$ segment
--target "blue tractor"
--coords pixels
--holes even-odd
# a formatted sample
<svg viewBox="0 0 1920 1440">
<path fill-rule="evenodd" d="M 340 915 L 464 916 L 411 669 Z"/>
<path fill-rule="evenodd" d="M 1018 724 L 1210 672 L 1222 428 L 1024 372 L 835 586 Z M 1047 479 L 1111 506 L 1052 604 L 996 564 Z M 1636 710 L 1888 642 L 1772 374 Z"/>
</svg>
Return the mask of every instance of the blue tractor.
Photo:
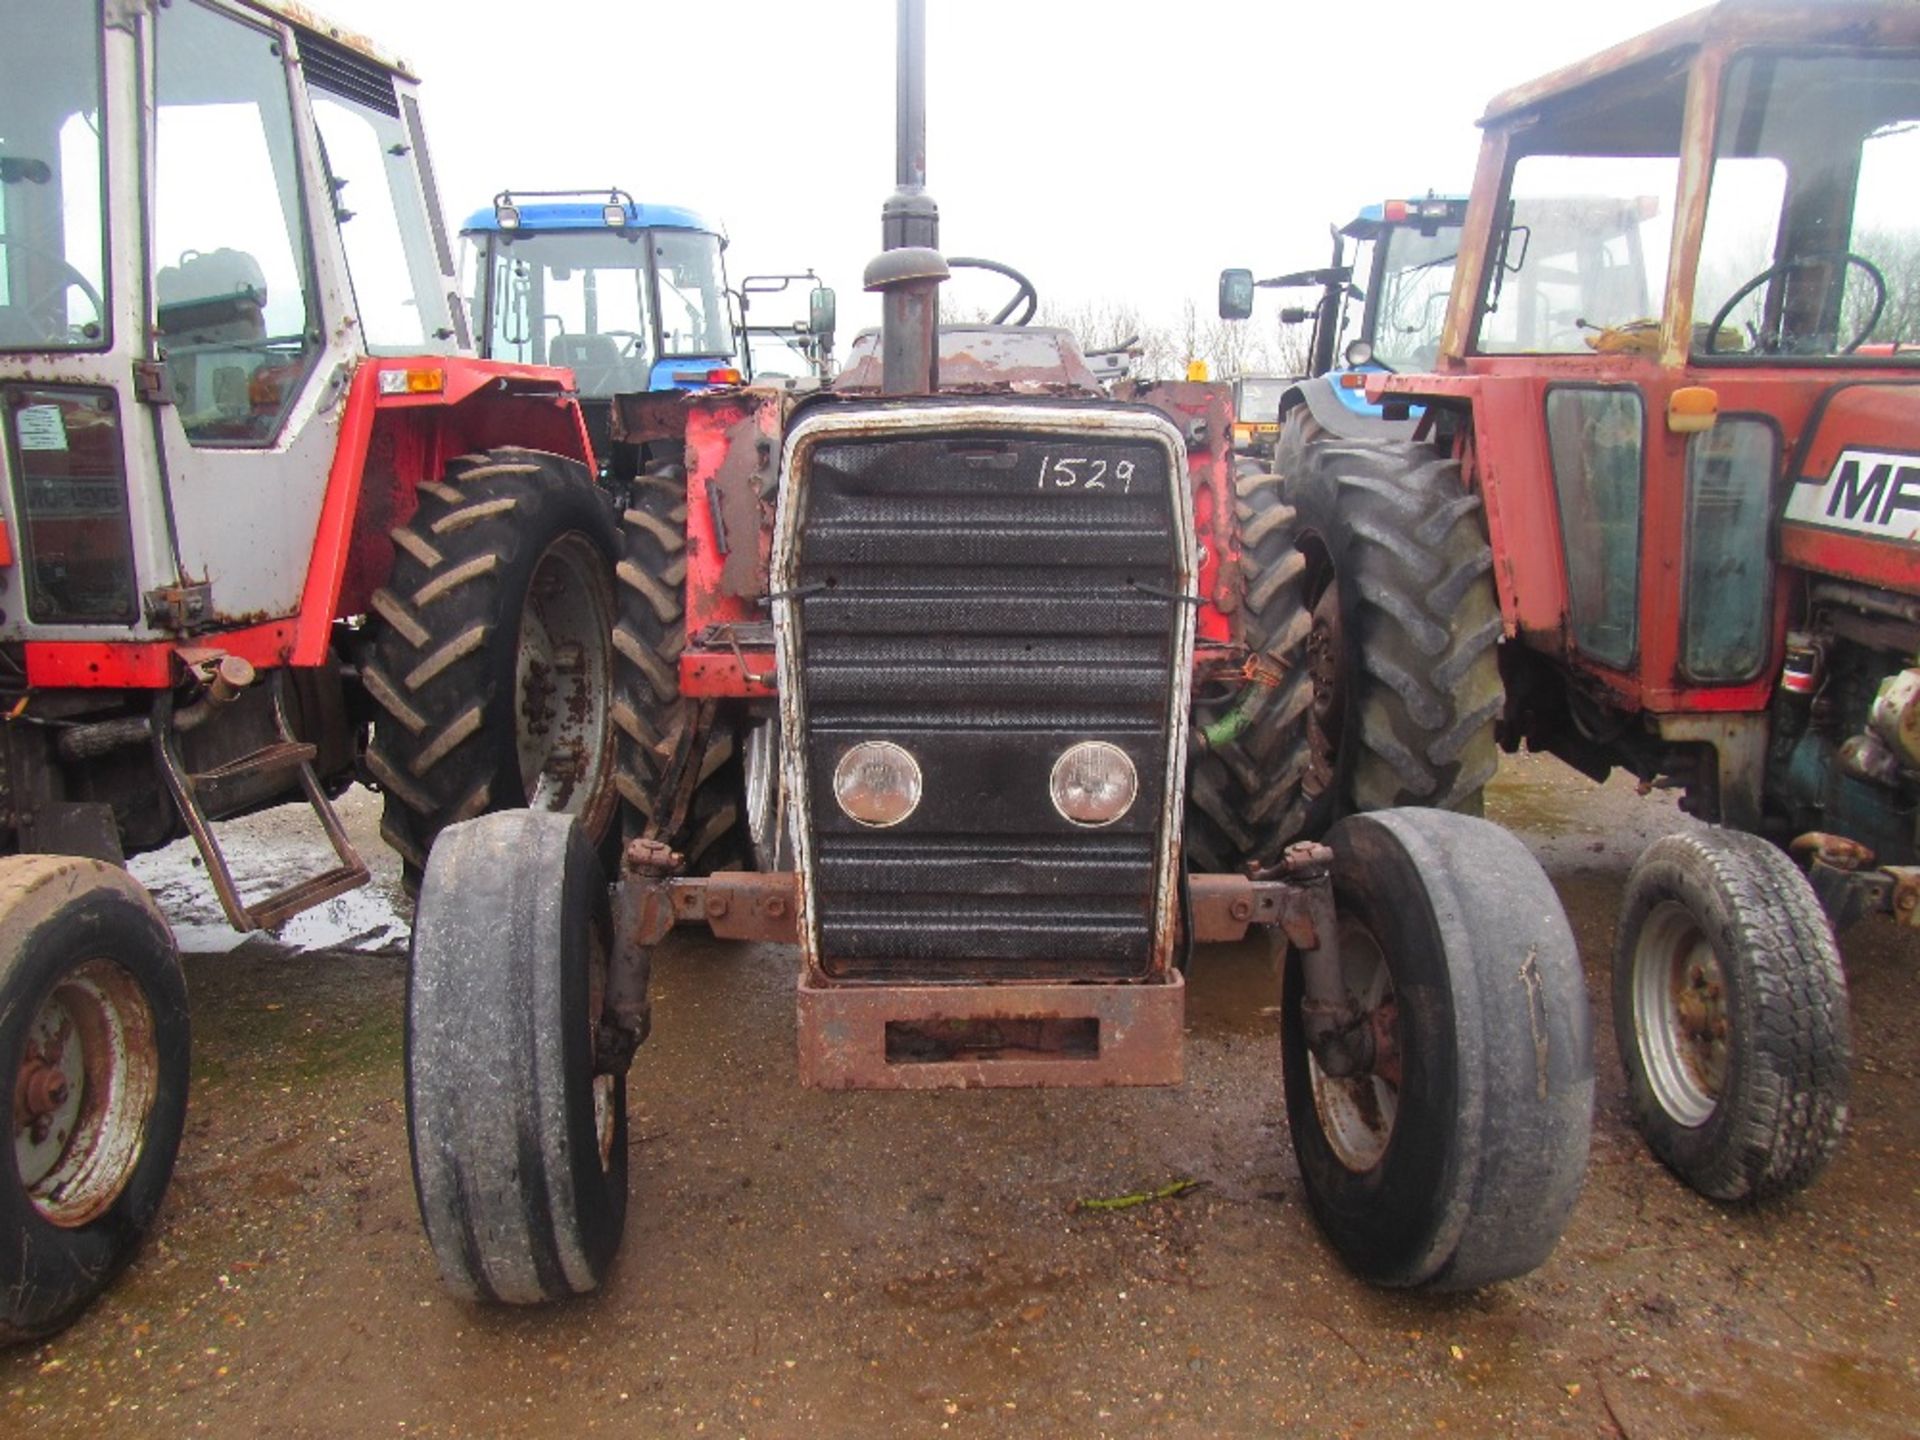
<svg viewBox="0 0 1920 1440">
<path fill-rule="evenodd" d="M 1312 323 L 1307 374 L 1277 384 L 1268 379 L 1246 387 L 1248 399 L 1258 397 L 1259 411 L 1235 415 L 1253 437 L 1274 435 L 1291 410 L 1303 403 L 1322 427 L 1336 434 L 1382 438 L 1409 438 L 1417 413 L 1401 405 L 1389 414 L 1366 398 L 1366 375 L 1386 371 L 1427 372 L 1435 361 L 1466 209 L 1466 197 L 1429 195 L 1419 200 L 1390 200 L 1362 208 L 1355 218 L 1334 231 L 1331 265 L 1256 281 L 1248 269 L 1226 269 L 1220 275 L 1219 312 L 1223 319 L 1249 318 L 1256 288 L 1319 290 L 1315 305 L 1284 307 L 1279 318 L 1286 324 Z"/>
<path fill-rule="evenodd" d="M 689 208 L 637 203 L 625 190 L 502 192 L 462 224 L 462 276 L 474 317 L 477 350 L 487 358 L 569 367 L 574 373 L 582 411 L 603 473 L 631 468 L 633 456 L 621 457 L 610 437 L 614 397 L 652 392 L 695 392 L 752 379 L 760 371 L 782 378 L 827 374 L 831 363 L 835 295 L 812 275 L 748 276 L 739 290 L 729 288 L 723 259 L 728 239 L 720 227 Z M 810 283 L 808 318 L 790 325 L 747 325 L 744 320 L 753 296 L 786 292 L 795 281 Z"/>
<path fill-rule="evenodd" d="M 699 390 L 743 380 L 738 335 L 731 310 L 723 256 L 727 241 L 721 229 L 694 211 L 674 206 L 638 204 L 624 190 L 501 192 L 490 207 L 477 211 L 462 224 L 463 279 L 472 304 L 477 348 L 485 358 L 567 367 L 573 371 L 595 453 L 606 464 L 613 396 L 651 391 Z"/>
</svg>

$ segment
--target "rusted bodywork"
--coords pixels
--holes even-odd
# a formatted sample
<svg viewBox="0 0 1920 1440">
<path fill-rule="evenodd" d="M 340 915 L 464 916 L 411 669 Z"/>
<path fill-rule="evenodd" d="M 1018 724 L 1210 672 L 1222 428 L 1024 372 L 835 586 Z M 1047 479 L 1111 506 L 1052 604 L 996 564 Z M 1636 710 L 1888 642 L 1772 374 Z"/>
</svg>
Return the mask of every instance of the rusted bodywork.
<svg viewBox="0 0 1920 1440">
<path fill-rule="evenodd" d="M 1155 983 L 1123 986 L 1029 982 L 976 986 L 836 986 L 814 970 L 803 975 L 798 992 L 802 1082 L 820 1088 L 980 1088 L 1093 1083 L 1104 1086 L 1177 1084 L 1182 1077 L 1183 976 L 1167 968 Z M 675 856 L 655 850 L 637 852 L 618 920 L 618 942 L 630 957 L 651 951 L 675 924 L 700 925 L 720 939 L 795 944 L 801 939 L 796 875 L 728 872 L 704 877 L 677 876 Z M 1293 881 L 1198 874 L 1189 879 L 1191 941 L 1231 944 L 1260 929 L 1304 951 L 1318 949 L 1327 919 L 1323 896 Z"/>
<path fill-rule="evenodd" d="M 814 1085 L 1170 1084 L 1178 1080 L 1184 991 L 1174 962 L 1177 937 L 1235 938 L 1253 926 L 1302 927 L 1299 895 L 1291 880 L 1195 879 L 1190 917 L 1176 924 L 1174 882 L 1182 792 L 1176 771 L 1155 813 L 1166 844 L 1160 869 L 1157 938 L 1145 970 L 1128 983 L 1078 983 L 1070 966 L 1036 954 L 1013 975 L 956 985 L 848 980 L 825 962 L 809 918 L 807 841 L 801 838 L 797 874 L 686 876 L 656 855 L 626 873 L 621 942 L 638 970 L 668 921 L 703 923 L 723 938 L 799 940 L 803 956 L 798 997 L 802 1077 Z M 778 697 L 786 734 L 805 734 L 807 718 L 778 677 L 805 669 L 801 651 L 777 657 L 780 616 L 798 582 L 775 572 L 776 521 L 794 476 L 793 438 L 811 423 L 877 433 L 899 423 L 898 402 L 877 402 L 879 357 L 871 344 L 859 346 L 834 392 L 806 398 L 784 389 L 743 388 L 688 395 L 623 396 L 614 403 L 613 438 L 682 468 L 686 484 L 685 642 L 678 661 L 682 695 L 709 707 Z M 1178 528 L 1190 553 L 1192 660 L 1179 677 L 1174 708 L 1182 727 L 1194 678 L 1244 677 L 1250 653 L 1239 637 L 1231 482 L 1232 404 L 1227 386 L 1190 382 L 1127 383 L 1108 399 L 1065 333 L 1007 327 L 962 327 L 941 337 L 941 390 L 931 413 L 961 433 L 1001 424 L 1096 423 L 1074 411 L 1045 412 L 1048 401 L 1088 402 L 1128 425 L 1157 427 L 1181 473 Z M 804 772 L 788 768 L 789 792 L 807 793 Z M 671 834 L 673 806 L 651 830 Z"/>
<path fill-rule="evenodd" d="M 697 395 L 641 395 L 617 397 L 614 423 L 616 440 L 683 447 L 687 486 L 686 648 L 680 660 L 682 690 L 685 695 L 716 698 L 768 697 L 775 693 L 768 574 L 778 459 L 783 432 L 798 402 L 792 391 L 748 388 Z M 1183 381 L 1128 383 L 1116 397 L 1162 412 L 1184 439 L 1199 559 L 1196 669 L 1237 668 L 1247 657 L 1237 622 L 1239 573 L 1232 515 L 1231 396 L 1225 385 Z M 957 388 L 953 393 L 981 396 L 1054 394 L 1051 384 L 1035 390 L 1024 380 Z M 1057 354 L 1058 341 L 1048 340 L 1041 348 Z M 1064 365 L 1048 374 L 1070 374 L 1075 367 Z"/>
<path fill-rule="evenodd" d="M 1105 393 L 1070 333 L 1052 327 L 1008 325 L 944 326 L 939 337 L 939 378 L 941 393 L 1082 395 L 1092 397 Z M 882 388 L 882 365 L 878 332 L 868 331 L 856 337 L 847 365 L 833 385 L 837 392 L 847 394 L 879 394 Z"/>
</svg>

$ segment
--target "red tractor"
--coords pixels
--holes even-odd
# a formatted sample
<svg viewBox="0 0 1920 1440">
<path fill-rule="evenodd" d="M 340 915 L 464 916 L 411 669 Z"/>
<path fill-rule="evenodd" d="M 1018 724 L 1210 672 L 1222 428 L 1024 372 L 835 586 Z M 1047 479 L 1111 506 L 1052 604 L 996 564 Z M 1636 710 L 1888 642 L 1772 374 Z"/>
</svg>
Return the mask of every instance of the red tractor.
<svg viewBox="0 0 1920 1440">
<path fill-rule="evenodd" d="M 367 879 L 330 801 L 359 774 L 386 792 L 386 836 L 416 872 L 443 824 L 507 804 L 563 812 L 603 834 L 614 809 L 609 712 L 615 512 L 592 483 L 587 442 L 566 371 L 473 361 L 411 75 L 356 36 L 318 26 L 304 6 L 268 0 L 136 5 L 0 0 L 0 466 L 0 971 L 0 1066 L 12 1117 L 0 1167 L 0 1343 L 52 1332 L 112 1281 L 153 1219 L 172 1168 L 186 1106 L 189 1029 L 185 988 L 169 929 L 120 861 L 190 834 L 235 928 L 266 928 Z M 337 852 L 335 865 L 268 895 L 242 895 L 222 852 L 215 821 L 303 796 Z"/>
<path fill-rule="evenodd" d="M 1493 100 L 1434 374 L 1386 374 L 1367 386 L 1390 416 L 1422 415 L 1412 441 L 1344 427 L 1326 405 L 1294 410 L 1277 449 L 1283 496 L 1296 513 L 1315 616 L 1317 818 L 1406 803 L 1474 806 L 1500 745 L 1548 750 L 1598 779 L 1615 767 L 1684 792 L 1683 807 L 1716 827 L 1657 842 L 1633 871 L 1615 946 L 1614 1016 L 1634 1109 L 1653 1151 L 1695 1189 L 1724 1200 L 1760 1199 L 1808 1184 L 1830 1159 L 1845 1125 L 1850 1044 L 1846 992 L 1831 928 L 1874 908 L 1920 924 L 1920 265 L 1920 18 L 1912 4 L 1729 0 Z"/>
<path fill-rule="evenodd" d="M 611 895 L 588 837 L 571 816 L 508 811 L 450 826 L 429 857 L 415 923 L 408 1003 L 408 1110 L 418 1205 L 445 1283 L 464 1296 L 524 1304 L 592 1290 L 608 1270 L 627 1210 L 627 1064 L 649 1030 L 649 957 L 677 921 L 703 923 L 723 937 L 795 942 L 800 1078 L 829 1088 L 1169 1084 L 1180 1080 L 1185 965 L 1192 945 L 1261 931 L 1273 939 L 1287 1110 L 1307 1195 L 1339 1255 L 1380 1284 L 1462 1289 L 1525 1272 L 1545 1260 L 1566 1223 L 1585 1168 L 1591 1115 L 1591 1034 L 1578 956 L 1553 888 L 1519 841 L 1485 821 L 1423 809 L 1350 817 L 1320 843 L 1286 844 L 1304 775 L 1311 678 L 1293 661 L 1311 627 L 1291 518 L 1273 483 L 1234 484 L 1227 387 L 1185 382 L 1104 392 L 1069 334 L 1021 325 L 938 327 L 937 211 L 925 191 L 921 3 L 902 0 L 899 187 L 883 212 L 887 248 L 866 270 L 886 314 L 830 392 L 744 389 L 686 397 L 630 396 L 612 418 L 615 441 L 683 454 L 639 476 L 625 517 L 614 701 L 630 833 Z"/>
</svg>

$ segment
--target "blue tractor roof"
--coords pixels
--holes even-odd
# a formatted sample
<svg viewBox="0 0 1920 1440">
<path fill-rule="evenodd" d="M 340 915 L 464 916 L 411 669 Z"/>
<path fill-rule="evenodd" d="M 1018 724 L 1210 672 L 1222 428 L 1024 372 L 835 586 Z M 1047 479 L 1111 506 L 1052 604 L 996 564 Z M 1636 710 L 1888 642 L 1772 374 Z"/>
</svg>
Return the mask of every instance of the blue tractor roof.
<svg viewBox="0 0 1920 1440">
<path fill-rule="evenodd" d="M 513 202 L 520 215 L 520 224 L 512 234 L 527 234 L 554 231 L 606 230 L 605 201 L 544 201 L 531 199 Z M 691 230 L 718 235 L 726 242 L 722 228 L 697 212 L 679 206 L 629 203 L 625 207 L 628 228 L 662 228 Z M 491 205 L 473 212 L 461 225 L 461 233 L 498 233 L 502 231 Z"/>
<path fill-rule="evenodd" d="M 1456 225 L 1463 223 L 1468 200 L 1466 196 L 1443 196 L 1429 192 L 1424 198 L 1387 201 L 1363 207 L 1354 219 L 1341 228 L 1341 234 L 1360 240 L 1372 240 L 1393 226 L 1424 221 Z"/>
</svg>

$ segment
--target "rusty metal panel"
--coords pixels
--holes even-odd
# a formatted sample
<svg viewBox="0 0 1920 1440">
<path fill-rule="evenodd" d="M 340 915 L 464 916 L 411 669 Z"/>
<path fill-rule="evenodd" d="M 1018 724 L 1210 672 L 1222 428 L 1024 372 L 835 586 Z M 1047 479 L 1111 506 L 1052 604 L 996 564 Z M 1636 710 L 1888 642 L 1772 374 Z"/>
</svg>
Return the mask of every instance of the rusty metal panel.
<svg viewBox="0 0 1920 1440">
<path fill-rule="evenodd" d="M 1183 1079 L 1184 982 L 1176 970 L 1159 983 L 1106 985 L 1025 983 L 984 986 L 816 986 L 803 977 L 798 989 L 798 1047 L 801 1084 L 820 1089 L 901 1089 L 1174 1085 Z"/>
<path fill-rule="evenodd" d="M 794 944 L 798 937 L 797 877 L 791 873 L 719 872 L 706 877 L 673 879 L 669 885 L 675 923 L 706 924 L 717 938 Z"/>
<path fill-rule="evenodd" d="M 765 621 L 768 616 L 759 603 L 765 597 L 781 437 L 792 396 L 784 390 L 744 389 L 710 393 L 691 402 L 686 415 L 685 442 L 688 493 L 687 532 L 687 628 L 690 638 L 712 625 Z"/>
<path fill-rule="evenodd" d="M 683 696 L 705 698 L 765 698 L 776 694 L 775 663 L 770 644 L 748 645 L 744 643 L 723 650 L 690 649 L 682 653 L 680 664 L 680 684 Z M 722 632 L 716 638 L 719 644 L 726 644 L 730 627 L 717 627 Z"/>
<path fill-rule="evenodd" d="M 1827 44 L 1866 49 L 1920 44 L 1920 9 L 1908 0 L 1741 0 L 1707 7 L 1493 97 L 1480 123 L 1484 125 L 1510 121 L 1564 94 L 1607 79 L 1638 65 L 1707 44 L 1726 48 L 1762 44 Z"/>
<path fill-rule="evenodd" d="M 1125 382 L 1116 387 L 1116 398 L 1143 403 L 1161 411 L 1180 431 L 1186 444 L 1194 526 L 1198 547 L 1198 591 L 1204 602 L 1197 615 L 1196 634 L 1199 642 L 1236 640 L 1242 581 L 1235 534 L 1232 484 L 1234 471 L 1232 387 L 1223 383 L 1176 381 Z"/>
<path fill-rule="evenodd" d="M 1244 876 L 1225 874 L 1195 874 L 1190 877 L 1190 922 L 1195 943 L 1233 943 L 1244 939 L 1251 926 L 1281 926 L 1292 943 L 1304 948 L 1314 948 L 1317 940 L 1304 888 L 1288 881 L 1255 881 Z"/>
<path fill-rule="evenodd" d="M 691 398 L 686 391 L 619 393 L 612 398 L 609 433 L 613 441 L 636 445 L 684 440 Z"/>
<path fill-rule="evenodd" d="M 977 326 L 941 326 L 938 365 L 940 393 L 991 393 L 1104 395 L 1100 382 L 1087 365 L 1075 337 L 1067 330 L 1042 326 Z M 877 331 L 866 331 L 855 339 L 847 365 L 834 383 L 835 391 L 878 394 L 881 388 L 881 361 Z"/>
</svg>

